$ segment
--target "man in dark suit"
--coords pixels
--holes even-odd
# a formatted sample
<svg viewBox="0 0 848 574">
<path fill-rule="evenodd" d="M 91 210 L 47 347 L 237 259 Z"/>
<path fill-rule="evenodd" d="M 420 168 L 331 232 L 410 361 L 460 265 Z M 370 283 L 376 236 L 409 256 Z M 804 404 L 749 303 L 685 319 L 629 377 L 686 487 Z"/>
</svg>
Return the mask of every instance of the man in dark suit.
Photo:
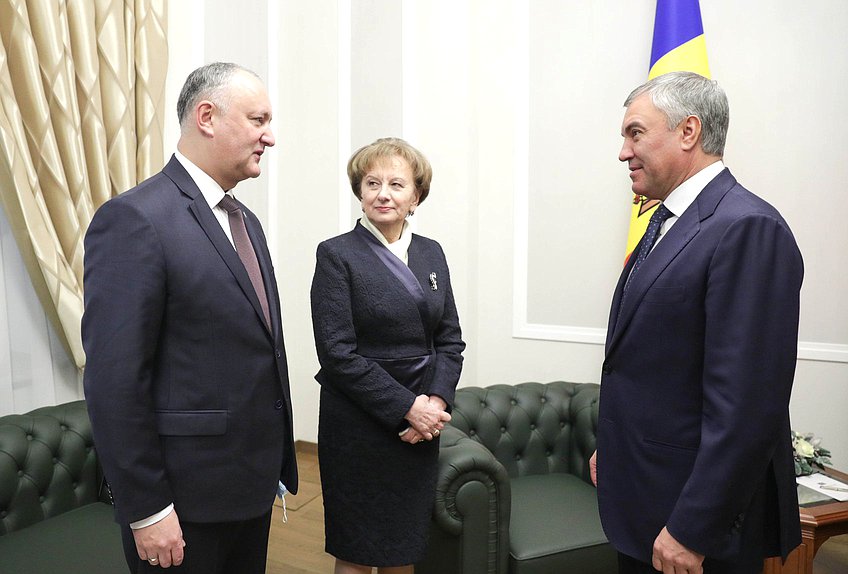
<svg viewBox="0 0 848 574">
<path fill-rule="evenodd" d="M 97 451 L 114 498 L 116 517 L 123 529 L 125 553 L 132 573 L 174 566 L 184 573 L 264 573 L 272 504 L 281 484 L 294 493 L 297 487 L 291 404 L 277 286 L 264 233 L 255 215 L 230 196 L 238 181 L 259 176 L 262 152 L 274 144 L 269 97 L 259 77 L 237 65 L 216 63 L 195 70 L 187 79 L 177 104 L 181 131 L 178 150 L 163 171 L 103 205 L 94 216 L 85 240 L 85 311 L 81 332 L 87 356 L 84 383 Z"/>
<path fill-rule="evenodd" d="M 711 573 L 727 574 L 761 572 L 764 556 L 785 556 L 801 542 L 788 409 L 796 359 L 802 260 L 792 233 L 781 215 L 770 205 L 741 186 L 722 163 L 729 114 L 726 96 L 717 83 L 690 72 L 675 72 L 651 80 L 628 96 L 622 130 L 624 141 L 619 159 L 629 165 L 633 192 L 664 202 L 657 210 L 664 221 L 655 220 L 629 260 L 615 290 L 610 314 L 602 376 L 597 451 L 590 462 L 595 473 L 602 523 L 610 541 L 620 554 L 620 572 Z"/>
</svg>

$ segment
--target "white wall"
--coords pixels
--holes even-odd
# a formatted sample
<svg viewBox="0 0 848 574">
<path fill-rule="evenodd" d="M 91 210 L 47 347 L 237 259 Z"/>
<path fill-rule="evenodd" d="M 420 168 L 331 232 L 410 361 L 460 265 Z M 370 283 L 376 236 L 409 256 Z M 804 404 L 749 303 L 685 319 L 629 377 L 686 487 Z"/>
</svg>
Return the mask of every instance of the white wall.
<svg viewBox="0 0 848 574">
<path fill-rule="evenodd" d="M 169 71 L 166 104 L 173 110 L 184 77 L 195 67 L 216 59 L 241 62 L 265 77 L 275 103 L 276 150 L 266 155 L 263 177 L 240 185 L 237 192 L 261 216 L 272 245 L 283 302 L 298 438 L 316 440 L 318 393 L 308 294 L 317 242 L 350 228 L 359 210 L 345 184 L 344 165 L 352 150 L 385 134 L 405 137 L 429 155 L 435 170 L 432 195 L 414 217 L 416 231 L 440 240 L 448 254 L 468 348 L 462 386 L 526 380 L 597 381 L 608 303 L 621 263 L 628 215 L 629 181 L 617 159 L 622 98 L 647 75 L 654 0 L 633 0 L 623 12 L 620 3 L 600 0 L 587 5 L 560 2 L 350 0 L 308 2 L 243 0 L 236 16 L 227 0 L 169 2 Z M 795 232 L 806 262 L 798 369 L 791 407 L 794 428 L 823 436 L 837 466 L 848 468 L 848 326 L 848 272 L 842 263 L 848 240 L 848 199 L 840 187 L 848 178 L 844 152 L 848 121 L 840 112 L 848 95 L 848 4 L 832 0 L 802 6 L 789 2 L 714 0 L 701 6 L 712 72 L 730 94 L 732 115 L 726 162 L 744 184 L 779 207 Z M 39 306 L 4 217 L 0 217 L 0 412 L 17 412 L 82 396 L 76 373 Z M 174 148 L 178 135 L 175 112 L 166 114 L 166 151 Z"/>
<path fill-rule="evenodd" d="M 432 194 L 413 219 L 416 231 L 440 240 L 448 256 L 468 349 L 462 385 L 541 380 L 598 381 L 609 301 L 622 262 L 630 198 L 626 169 L 617 162 L 623 97 L 647 76 L 655 1 L 581 3 L 474 0 L 320 0 L 312 2 L 242 0 L 235 15 L 227 2 L 169 2 L 171 55 L 168 106 L 175 106 L 176 92 L 189 69 L 212 59 L 238 60 L 268 78 L 275 109 L 276 147 L 262 177 L 247 190 L 246 200 L 259 211 L 275 245 L 276 266 L 282 297 L 298 439 L 316 440 L 318 397 L 308 295 L 317 242 L 350 228 L 358 212 L 342 174 L 346 160 L 355 148 L 387 134 L 405 137 L 429 156 L 435 171 Z M 794 229 L 806 261 L 798 370 L 791 408 L 794 428 L 823 436 L 837 466 L 848 467 L 848 304 L 848 272 L 842 263 L 848 242 L 845 145 L 848 121 L 840 112 L 848 98 L 848 5 L 841 0 L 802 4 L 785 0 L 713 0 L 701 3 L 712 75 L 723 84 L 731 100 L 731 126 L 725 161 L 742 183 L 777 206 Z"/>
</svg>

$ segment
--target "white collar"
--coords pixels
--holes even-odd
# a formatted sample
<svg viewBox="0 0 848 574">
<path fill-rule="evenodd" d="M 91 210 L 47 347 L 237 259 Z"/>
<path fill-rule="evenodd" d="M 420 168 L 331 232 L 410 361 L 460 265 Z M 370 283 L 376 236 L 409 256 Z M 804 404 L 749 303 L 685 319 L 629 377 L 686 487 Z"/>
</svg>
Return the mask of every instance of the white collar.
<svg viewBox="0 0 848 574">
<path fill-rule="evenodd" d="M 199 167 L 177 150 L 175 150 L 174 154 L 176 158 L 186 170 L 201 192 L 209 206 L 213 208 L 219 204 L 225 193 L 219 184 L 210 176 Z"/>
<path fill-rule="evenodd" d="M 408 249 L 411 243 L 412 238 L 412 234 L 408 229 L 409 225 L 408 221 L 404 221 L 402 230 L 399 239 L 393 243 L 389 243 L 380 231 L 365 215 L 359 221 L 365 229 L 366 229 L 380 241 L 386 248 L 403 262 L 408 265 Z"/>
<path fill-rule="evenodd" d="M 700 193 L 725 167 L 722 160 L 719 159 L 701 170 L 682 183 L 670 193 L 663 203 L 672 214 L 677 217 L 681 216 L 686 210 L 696 199 Z"/>
</svg>

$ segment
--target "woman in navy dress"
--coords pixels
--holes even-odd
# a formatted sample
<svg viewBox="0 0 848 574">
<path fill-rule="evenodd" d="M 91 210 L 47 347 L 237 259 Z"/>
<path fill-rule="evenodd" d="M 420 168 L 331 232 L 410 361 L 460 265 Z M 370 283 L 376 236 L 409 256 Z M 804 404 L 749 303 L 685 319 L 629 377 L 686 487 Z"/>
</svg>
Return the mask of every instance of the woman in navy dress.
<svg viewBox="0 0 848 574">
<path fill-rule="evenodd" d="M 407 219 L 428 196 L 432 172 L 427 158 L 403 140 L 385 137 L 355 152 L 348 163 L 349 180 L 364 214 L 352 231 L 320 243 L 311 293 L 313 328 L 321 368 L 316 377 L 321 386 L 318 446 L 325 514 L 326 551 L 336 557 L 335 574 L 370 573 L 373 566 L 382 574 L 412 573 L 414 563 L 424 557 L 435 490 L 439 435 L 447 420 L 461 370 L 464 347 L 444 253 L 437 242 L 409 232 Z"/>
</svg>

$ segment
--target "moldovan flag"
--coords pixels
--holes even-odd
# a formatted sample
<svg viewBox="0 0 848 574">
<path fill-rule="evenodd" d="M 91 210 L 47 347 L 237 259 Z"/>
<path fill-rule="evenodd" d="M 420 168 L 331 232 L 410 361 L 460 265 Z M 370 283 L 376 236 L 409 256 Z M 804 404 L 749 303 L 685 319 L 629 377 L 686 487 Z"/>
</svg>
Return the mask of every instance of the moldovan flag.
<svg viewBox="0 0 848 574">
<path fill-rule="evenodd" d="M 691 71 L 710 78 L 703 28 L 698 0 L 657 0 L 652 49 L 648 80 L 671 71 Z M 627 242 L 627 260 L 646 229 L 651 215 L 659 202 L 634 194 L 632 211 Z"/>
</svg>

